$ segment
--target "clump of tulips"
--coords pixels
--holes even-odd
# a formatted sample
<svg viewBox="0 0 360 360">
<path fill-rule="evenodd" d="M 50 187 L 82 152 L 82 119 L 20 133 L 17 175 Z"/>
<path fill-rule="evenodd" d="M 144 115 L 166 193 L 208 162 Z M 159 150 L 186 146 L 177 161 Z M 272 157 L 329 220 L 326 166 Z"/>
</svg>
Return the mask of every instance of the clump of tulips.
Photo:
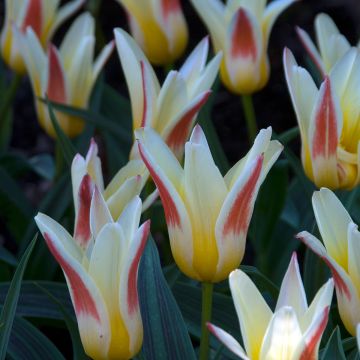
<svg viewBox="0 0 360 360">
<path fill-rule="evenodd" d="M 293 29 L 309 68 L 304 68 L 287 43 L 283 51 L 284 78 L 275 80 L 288 91 L 295 114 L 285 115 L 299 125 L 280 133 L 273 115 L 265 109 L 269 126 L 259 130 L 252 98 L 268 85 L 272 60 L 268 56 L 271 32 L 278 18 L 304 6 L 294 0 L 226 0 L 191 0 L 186 6 L 179 0 L 118 0 L 114 8 L 127 17 L 128 24 L 114 28 L 108 40 L 102 29 L 102 12 L 109 4 L 99 1 L 72 0 L 61 5 L 59 0 L 6 0 L 0 50 L 5 67 L 0 68 L 0 75 L 11 79 L 9 85 L 0 78 L 0 89 L 5 92 L 0 102 L 0 222 L 6 230 L 0 233 L 1 300 L 0 359 L 63 359 L 73 354 L 74 359 L 217 359 L 272 360 L 357 359 L 360 346 L 360 233 L 358 229 L 360 194 L 357 188 L 360 182 L 360 49 L 351 45 L 328 14 L 322 13 L 315 17 L 315 43 L 301 25 Z M 17 92 L 27 76 L 31 83 L 41 139 L 55 151 L 29 158 L 18 153 L 10 140 Z M 242 129 L 246 129 L 250 146 L 230 165 L 210 116 L 217 110 L 217 101 L 228 92 L 241 97 L 244 114 L 235 114 Z M 191 5 L 211 35 L 193 41 L 193 30 L 186 12 Z M 121 93 L 107 82 L 112 73 L 109 61 L 115 47 L 125 81 L 115 79 L 122 89 Z M 61 323 L 63 333 L 68 332 L 71 339 L 53 338 L 54 319 Z M 36 179 L 38 191 L 28 192 L 26 172 Z M 60 27 L 64 30 L 59 45 L 55 35 Z M 301 150 L 290 144 L 299 137 Z M 36 226 L 43 237 L 36 241 Z"/>
</svg>

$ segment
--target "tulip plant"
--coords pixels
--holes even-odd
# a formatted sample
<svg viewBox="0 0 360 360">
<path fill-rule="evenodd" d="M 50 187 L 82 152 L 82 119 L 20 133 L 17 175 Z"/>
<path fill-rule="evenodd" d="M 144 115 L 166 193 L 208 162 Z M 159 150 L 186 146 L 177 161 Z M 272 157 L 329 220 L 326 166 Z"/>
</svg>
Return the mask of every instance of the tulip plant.
<svg viewBox="0 0 360 360">
<path fill-rule="evenodd" d="M 0 7 L 0 297 L 0 359 L 147 360 L 329 360 L 360 359 L 360 105 L 360 50 L 356 31 L 360 14 L 355 6 L 325 1 L 310 2 L 291 0 L 6 0 Z M 236 100 L 241 95 L 244 116 Z"/>
</svg>

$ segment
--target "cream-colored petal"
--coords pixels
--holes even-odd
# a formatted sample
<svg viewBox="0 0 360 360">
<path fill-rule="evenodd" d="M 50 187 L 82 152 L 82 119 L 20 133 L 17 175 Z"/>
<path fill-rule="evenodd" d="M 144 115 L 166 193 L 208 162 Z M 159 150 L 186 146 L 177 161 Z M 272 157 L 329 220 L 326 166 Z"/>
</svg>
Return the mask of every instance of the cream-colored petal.
<svg viewBox="0 0 360 360">
<path fill-rule="evenodd" d="M 348 241 L 348 273 L 354 284 L 357 290 L 360 297 L 360 265 L 359 261 L 360 257 L 360 233 L 357 225 L 351 222 L 348 226 L 348 231 L 347 235 Z"/>
</svg>

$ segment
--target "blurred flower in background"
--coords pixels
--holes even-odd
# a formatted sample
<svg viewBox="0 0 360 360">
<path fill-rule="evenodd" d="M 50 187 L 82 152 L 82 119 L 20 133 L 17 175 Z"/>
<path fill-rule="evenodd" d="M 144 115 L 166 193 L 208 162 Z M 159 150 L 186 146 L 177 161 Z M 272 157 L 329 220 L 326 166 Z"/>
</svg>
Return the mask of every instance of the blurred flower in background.
<svg viewBox="0 0 360 360">
<path fill-rule="evenodd" d="M 206 65 L 209 45 L 207 37 L 202 40 L 189 56 L 179 71 L 170 71 L 161 87 L 154 71 L 144 54 L 133 39 L 124 31 L 120 29 L 115 29 L 116 45 L 130 94 L 133 120 L 133 128 L 137 129 L 144 126 L 149 126 L 157 131 L 179 158 L 183 155 L 185 141 L 187 140 L 198 113 L 207 100 L 210 93 L 210 89 L 217 75 L 221 58 L 220 53 L 216 56 Z M 133 154 L 137 151 L 135 147 Z"/>
<path fill-rule="evenodd" d="M 298 65 L 290 50 L 284 49 L 284 65 L 286 78 L 290 94 L 299 125 L 302 143 L 301 158 L 306 175 L 319 187 L 352 189 L 360 183 L 360 80 L 360 50 L 352 47 L 335 65 L 328 76 L 326 76 L 319 89 L 310 75 L 306 70 Z"/>
<path fill-rule="evenodd" d="M 45 48 L 48 42 L 58 27 L 72 15 L 84 4 L 85 0 L 77 0 L 71 1 L 59 8 L 60 0 L 6 0 L 6 8 L 5 20 L 1 34 L 1 48 L 2 56 L 6 64 L 16 72 L 21 74 L 26 72 L 26 68 L 14 32 L 14 28 L 25 34 L 27 28 L 30 27 L 38 39 L 41 46 Z"/>
<path fill-rule="evenodd" d="M 315 217 L 324 245 L 315 237 L 304 230 L 296 236 L 302 241 L 327 264 L 331 271 L 334 279 L 339 312 L 344 325 L 351 335 L 356 336 L 356 327 L 360 320 L 360 265 L 359 261 L 360 255 L 360 234 L 357 226 L 352 220 L 348 212 L 333 192 L 323 187 L 321 190 L 314 193 L 312 200 Z"/>
<path fill-rule="evenodd" d="M 150 128 L 143 128 L 135 132 L 139 145 L 139 152 L 157 187 L 163 204 L 169 233 L 172 252 L 175 260 L 180 269 L 188 276 L 194 279 L 209 282 L 216 282 L 226 279 L 230 272 L 239 266 L 244 254 L 247 232 L 258 190 L 272 166 L 282 151 L 282 145 L 277 141 L 270 141 L 272 129 L 261 130 L 248 154 L 230 169 L 224 178 L 214 162 L 206 138 L 201 128 L 198 124 L 194 129 L 190 139 L 185 146 L 185 154 L 184 169 L 177 159 L 158 134 Z"/>
<path fill-rule="evenodd" d="M 296 253 L 294 253 L 282 282 L 275 310 L 272 312 L 262 295 L 248 276 L 242 270 L 234 270 L 229 277 L 230 289 L 239 321 L 245 349 L 229 334 L 212 324 L 208 324 L 209 330 L 234 353 L 244 360 L 258 360 L 274 359 L 278 360 L 289 359 L 293 360 L 310 359 L 318 359 L 318 352 L 321 338 L 326 327 L 333 293 L 334 281 L 331 279 L 319 289 L 312 302 L 308 306 L 304 287 L 301 278 Z"/>
<path fill-rule="evenodd" d="M 224 55 L 220 70 L 222 81 L 229 90 L 237 94 L 251 94 L 263 88 L 268 81 L 270 69 L 267 54 L 268 42 L 273 25 L 279 15 L 296 0 L 277 0 L 273 1 L 266 7 L 266 0 L 228 0 L 225 5 L 221 0 L 191 0 L 192 3 L 199 15 L 205 23 L 211 35 L 215 52 L 222 51 Z"/>
<path fill-rule="evenodd" d="M 80 188 L 85 187 L 94 189 L 89 198 L 85 199 L 79 196 L 84 203 L 79 206 L 88 208 L 81 219 L 83 230 L 90 231 L 91 235 L 87 242 L 79 241 L 79 236 L 75 233 L 74 238 L 58 223 L 46 215 L 39 213 L 35 219 L 49 249 L 63 270 L 77 318 L 80 335 L 85 352 L 94 359 L 129 359 L 136 355 L 141 348 L 143 336 L 143 329 L 138 300 L 137 285 L 137 275 L 140 259 L 148 237 L 150 226 L 150 220 L 139 227 L 141 212 L 141 201 L 139 197 L 135 197 L 125 208 L 118 220 L 114 222 L 106 203 L 96 186 L 91 181 L 89 175 L 84 175 Z"/>
<path fill-rule="evenodd" d="M 188 40 L 188 31 L 186 22 L 181 7 L 180 0 L 117 0 L 126 10 L 128 17 L 131 33 L 146 55 L 150 62 L 156 65 L 170 65 L 182 55 L 186 47 Z"/>
<path fill-rule="evenodd" d="M 93 65 L 95 43 L 94 30 L 94 18 L 88 13 L 84 13 L 77 18 L 69 29 L 59 49 L 50 44 L 46 54 L 37 36 L 33 29 L 28 27 L 25 33 L 16 32 L 17 41 L 21 46 L 21 50 L 31 81 L 35 98 L 41 98 L 47 97 L 52 101 L 80 108 L 87 108 L 92 89 L 99 74 L 112 51 L 114 46 L 113 42 L 109 43 L 101 52 Z M 81 133 L 85 125 L 84 120 L 67 114 L 56 112 L 57 119 L 61 128 L 68 136 L 73 137 Z M 39 99 L 35 99 L 38 119 L 43 129 L 52 137 L 56 136 L 48 111 L 47 105 L 42 103 Z"/>
<path fill-rule="evenodd" d="M 301 41 L 312 60 L 322 75 L 323 76 L 329 73 L 338 60 L 342 58 L 345 53 L 349 50 L 351 46 L 345 36 L 341 34 L 331 17 L 323 13 L 319 13 L 315 19 L 315 31 L 318 50 L 308 34 L 302 29 L 298 27 L 296 30 Z"/>
</svg>

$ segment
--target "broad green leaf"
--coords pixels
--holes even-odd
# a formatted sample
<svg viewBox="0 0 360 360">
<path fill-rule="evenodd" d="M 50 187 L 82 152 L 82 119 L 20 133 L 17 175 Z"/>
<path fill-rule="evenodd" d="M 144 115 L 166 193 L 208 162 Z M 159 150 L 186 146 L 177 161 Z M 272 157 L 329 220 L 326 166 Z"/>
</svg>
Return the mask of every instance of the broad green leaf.
<svg viewBox="0 0 360 360">
<path fill-rule="evenodd" d="M 293 140 L 298 137 L 300 133 L 298 125 L 294 127 L 289 129 L 278 135 L 274 134 L 273 138 L 279 141 L 282 145 L 286 145 Z"/>
<path fill-rule="evenodd" d="M 336 327 L 333 332 L 330 338 L 325 347 L 322 351 L 320 357 L 321 360 L 346 360 L 345 354 L 342 345 L 340 331 L 338 327 Z"/>
<path fill-rule="evenodd" d="M 17 316 L 14 319 L 13 327 L 8 347 L 8 355 L 14 360 L 56 360 L 65 360 L 65 359 L 54 344 L 41 332 L 33 325 L 29 322 Z"/>
<path fill-rule="evenodd" d="M 77 151 L 73 144 L 69 138 L 64 132 L 61 128 L 59 124 L 53 109 L 53 107 L 51 103 L 48 98 L 46 98 L 46 102 L 48 107 L 49 115 L 56 134 L 57 139 L 56 140 L 59 144 L 61 148 L 64 158 L 68 165 L 69 166 L 71 166 L 72 161 L 77 152 Z"/>
<path fill-rule="evenodd" d="M 183 319 L 177 304 L 165 280 L 160 264 L 158 252 L 155 244 L 150 236 L 141 261 L 139 272 L 138 288 L 140 305 L 144 329 L 144 340 L 142 350 L 143 357 L 147 360 L 157 359 L 188 360 L 195 359 L 193 348 Z"/>
<path fill-rule="evenodd" d="M 21 283 L 25 269 L 31 254 L 36 242 L 37 233 L 25 252 L 16 270 L 13 278 L 11 282 L 10 287 L 5 300 L 0 316 L 0 358 L 1 360 L 5 359 L 8 344 L 11 332 L 15 314 L 21 286 Z"/>
</svg>

